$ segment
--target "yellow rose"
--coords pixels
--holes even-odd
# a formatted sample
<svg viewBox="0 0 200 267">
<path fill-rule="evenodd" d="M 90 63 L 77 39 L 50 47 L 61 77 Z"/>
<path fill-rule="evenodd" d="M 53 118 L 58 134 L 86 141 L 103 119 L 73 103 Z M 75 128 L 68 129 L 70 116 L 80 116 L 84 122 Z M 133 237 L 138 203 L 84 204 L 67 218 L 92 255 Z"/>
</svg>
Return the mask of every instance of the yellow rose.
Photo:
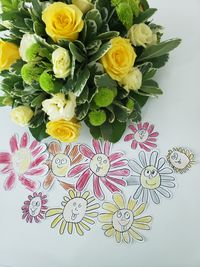
<svg viewBox="0 0 200 267">
<path fill-rule="evenodd" d="M 140 89 L 140 88 L 142 84 L 142 75 L 141 71 L 137 68 L 133 68 L 127 75 L 128 76 L 126 76 L 119 82 L 120 84 L 124 89 L 128 91 L 131 90 L 136 90 Z"/>
<path fill-rule="evenodd" d="M 80 129 L 81 125 L 73 120 L 69 121 L 63 120 L 59 120 L 57 121 L 52 121 L 48 122 L 46 126 L 46 130 L 47 134 L 48 134 L 54 138 L 62 142 L 72 142 L 76 141 L 80 134 Z"/>
<path fill-rule="evenodd" d="M 20 106 L 16 108 L 14 108 L 11 112 L 11 117 L 12 121 L 21 126 L 27 126 L 29 122 L 33 116 L 34 114 L 32 110 L 28 107 L 26 106 Z"/>
<path fill-rule="evenodd" d="M 82 19 L 83 14 L 81 11 L 78 7 L 74 5 L 70 5 L 60 2 L 56 2 L 52 4 L 47 6 L 43 12 L 42 17 L 42 19 L 46 25 L 46 32 L 56 43 L 60 40 L 65 39 L 70 41 L 74 41 L 79 38 L 78 37 L 84 26 L 84 22 Z"/>
<path fill-rule="evenodd" d="M 152 31 L 150 27 L 144 23 L 139 23 L 141 24 L 136 24 L 131 27 L 128 33 L 128 36 L 134 46 L 142 46 L 145 48 L 149 45 L 157 42 L 157 37 Z M 155 39 L 156 37 L 156 41 Z"/>
<path fill-rule="evenodd" d="M 19 48 L 14 44 L 9 42 L 4 42 L 4 41 L 0 39 L 0 71 L 4 70 L 8 70 L 12 64 L 14 64 L 16 60 L 20 58 L 19 52 Z"/>
<path fill-rule="evenodd" d="M 101 58 L 101 62 L 103 65 L 106 72 L 110 75 L 113 80 L 119 81 L 129 73 L 133 66 L 135 62 L 135 60 L 137 56 L 129 40 L 121 37 L 116 37 L 111 40 L 112 45 L 108 52 Z"/>
<path fill-rule="evenodd" d="M 72 0 L 72 4 L 76 5 L 83 13 L 84 14 L 88 12 L 90 10 L 94 8 L 94 6 L 91 2 L 91 0 Z"/>
</svg>

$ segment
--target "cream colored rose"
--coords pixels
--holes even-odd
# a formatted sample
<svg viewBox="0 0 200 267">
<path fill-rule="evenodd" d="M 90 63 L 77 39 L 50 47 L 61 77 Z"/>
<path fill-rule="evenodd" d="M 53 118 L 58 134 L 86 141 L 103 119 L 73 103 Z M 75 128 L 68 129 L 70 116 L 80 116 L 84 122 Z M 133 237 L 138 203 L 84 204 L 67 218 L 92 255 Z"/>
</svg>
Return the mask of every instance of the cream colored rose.
<svg viewBox="0 0 200 267">
<path fill-rule="evenodd" d="M 86 13 L 93 8 L 94 8 L 94 6 L 91 2 L 91 0 L 72 0 L 72 4 L 76 5 L 82 12 L 84 14 Z"/>
<path fill-rule="evenodd" d="M 53 96 L 51 99 L 44 100 L 42 104 L 43 108 L 43 111 L 49 116 L 49 120 L 52 121 L 65 120 L 69 121 L 73 119 L 75 115 L 76 101 L 76 97 L 73 93 L 69 93 L 67 97 L 69 98 L 67 100 L 65 96 L 63 93 L 59 93 L 54 95 Z"/>
<path fill-rule="evenodd" d="M 24 34 L 20 43 L 20 46 L 19 51 L 20 55 L 23 60 L 23 61 L 28 62 L 27 53 L 28 49 L 32 47 L 31 46 L 37 43 L 33 34 L 25 33 L 27 34 Z"/>
<path fill-rule="evenodd" d="M 143 46 L 144 48 L 148 46 L 150 44 L 155 40 L 155 36 L 154 34 L 149 26 L 143 23 L 139 23 L 141 24 L 136 24 L 131 27 L 128 33 L 128 37 L 131 41 L 134 46 Z"/>
<path fill-rule="evenodd" d="M 123 78 L 120 82 L 120 84 L 124 89 L 128 91 L 131 90 L 136 90 L 140 89 L 140 88 L 142 84 L 142 75 L 141 71 L 137 68 L 133 68 L 128 74 L 128 75 Z"/>
<path fill-rule="evenodd" d="M 14 108 L 11 112 L 11 117 L 12 121 L 21 126 L 27 126 L 29 123 L 34 114 L 32 110 L 29 107 L 25 106 L 20 106 L 16 108 Z"/>
<path fill-rule="evenodd" d="M 53 70 L 56 78 L 61 78 L 65 79 L 70 73 L 71 69 L 71 61 L 69 51 L 61 47 L 59 47 L 53 52 L 52 56 Z"/>
</svg>

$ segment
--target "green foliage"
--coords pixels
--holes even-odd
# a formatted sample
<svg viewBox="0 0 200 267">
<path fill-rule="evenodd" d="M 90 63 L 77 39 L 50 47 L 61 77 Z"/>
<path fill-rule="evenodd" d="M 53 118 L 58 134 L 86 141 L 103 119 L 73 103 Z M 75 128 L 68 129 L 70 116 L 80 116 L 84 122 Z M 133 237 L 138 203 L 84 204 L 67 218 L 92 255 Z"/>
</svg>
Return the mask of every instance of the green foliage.
<svg viewBox="0 0 200 267">
<path fill-rule="evenodd" d="M 1 0 L 3 12 L 0 16 L 0 30 L 4 35 L 3 39 L 19 46 L 22 38 L 25 33 L 33 34 L 37 43 L 30 47 L 26 52 L 28 63 L 19 58 L 9 69 L 1 72 L 2 80 L 0 87 L 4 95 L 0 97 L 0 106 L 11 105 L 13 108 L 22 105 L 28 106 L 34 111 L 34 115 L 30 122 L 29 127 L 32 134 L 38 141 L 48 137 L 46 130 L 47 116 L 42 110 L 42 102 L 53 94 L 62 92 L 66 95 L 70 92 L 76 94 L 76 120 L 85 122 L 94 138 L 107 140 L 114 143 L 120 140 L 130 119 L 135 122 L 141 121 L 141 109 L 147 102 L 150 97 L 159 96 L 162 92 L 154 78 L 157 70 L 165 65 L 169 58 L 169 53 L 180 44 L 180 40 L 176 39 L 162 42 L 162 27 L 149 21 L 157 10 L 149 7 L 147 0 L 92 0 L 95 8 L 89 11 L 83 16 L 84 22 L 84 27 L 77 40 L 72 42 L 64 39 L 55 42 L 46 34 L 46 26 L 42 20 L 42 12 L 46 5 L 46 1 L 40 0 Z M 101 58 L 111 49 L 111 40 L 118 36 L 127 38 L 127 32 L 132 25 L 137 23 L 146 23 L 158 37 L 158 44 L 146 47 L 136 47 L 137 60 L 134 66 L 139 68 L 142 73 L 142 87 L 137 91 L 127 91 L 108 75 L 102 64 Z M 71 62 L 71 68 L 69 76 L 65 79 L 59 79 L 55 77 L 52 59 L 52 54 L 59 46 L 69 51 Z M 72 0 L 65 0 L 64 3 L 71 4 Z M 50 0 L 50 3 L 59 2 Z M 5 34 L 6 29 L 10 34 Z"/>
<path fill-rule="evenodd" d="M 180 45 L 181 41 L 180 39 L 174 39 L 167 41 L 159 43 L 159 44 L 151 46 L 145 49 L 141 55 L 138 59 L 139 63 L 140 62 L 145 60 L 146 61 L 159 57 L 160 57 L 169 53 L 169 52 L 173 50 Z"/>
</svg>

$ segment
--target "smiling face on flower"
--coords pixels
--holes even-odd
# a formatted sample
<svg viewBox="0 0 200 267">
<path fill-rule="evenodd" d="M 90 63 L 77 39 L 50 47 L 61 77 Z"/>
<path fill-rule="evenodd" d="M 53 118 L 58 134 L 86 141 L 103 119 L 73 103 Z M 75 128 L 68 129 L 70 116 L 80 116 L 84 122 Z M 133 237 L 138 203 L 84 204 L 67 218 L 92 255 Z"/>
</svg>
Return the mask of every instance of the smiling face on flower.
<svg viewBox="0 0 200 267">
<path fill-rule="evenodd" d="M 71 169 L 68 174 L 68 177 L 78 177 L 78 180 L 76 184 L 76 189 L 81 192 L 85 188 L 91 179 L 93 183 L 93 190 L 95 195 L 98 199 L 103 200 L 105 196 L 101 186 L 101 183 L 105 185 L 105 186 L 111 193 L 120 191 L 118 185 L 125 186 L 127 185 L 123 178 L 129 175 L 131 171 L 127 167 L 128 163 L 126 159 L 123 159 L 125 153 L 119 152 L 111 153 L 111 143 L 105 141 L 102 145 L 98 140 L 92 140 L 93 148 L 91 148 L 85 145 L 80 145 L 80 151 L 87 160 L 83 163 L 79 164 Z"/>
<path fill-rule="evenodd" d="M 46 205 L 47 201 L 47 196 L 42 194 L 43 193 L 36 193 L 36 192 L 32 194 L 34 195 L 29 195 L 27 200 L 24 202 L 24 206 L 22 208 L 23 216 L 22 214 L 22 219 L 26 220 L 27 223 L 31 223 L 34 222 L 38 223 L 42 220 L 44 220 L 45 216 L 44 216 L 47 209 L 48 209 Z"/>
<path fill-rule="evenodd" d="M 82 236 L 85 230 L 89 232 L 90 228 L 87 224 L 92 225 L 96 222 L 93 219 L 98 216 L 97 210 L 101 206 L 95 202 L 95 198 L 87 191 L 82 194 L 73 190 L 69 190 L 68 195 L 63 198 L 64 200 L 62 203 L 63 208 L 56 208 L 48 210 L 46 214 L 46 217 L 56 216 L 51 225 L 52 228 L 54 228 L 61 222 L 59 233 L 64 235 L 65 229 L 71 235 L 75 230 L 78 234 Z"/>
<path fill-rule="evenodd" d="M 188 149 L 182 148 L 173 148 L 173 149 L 168 151 L 167 159 L 169 163 L 174 170 L 175 172 L 184 173 L 188 171 L 192 166 L 195 162 L 194 158 L 195 158 L 194 154 L 190 151 Z"/>
<path fill-rule="evenodd" d="M 76 198 L 70 200 L 66 205 L 63 212 L 63 217 L 64 217 L 66 221 L 76 223 L 80 222 L 83 218 L 85 214 L 87 207 L 87 201 L 84 199 L 76 197 Z"/>
<path fill-rule="evenodd" d="M 118 210 L 113 216 L 113 225 L 116 230 L 123 233 L 124 229 L 130 229 L 130 228 L 132 225 L 134 218 L 132 211 L 131 211 L 127 209 L 121 209 L 123 210 Z"/>
<path fill-rule="evenodd" d="M 150 230 L 149 224 L 152 220 L 152 216 L 147 216 L 141 217 L 141 215 L 145 210 L 147 206 L 143 203 L 138 205 L 137 201 L 131 198 L 130 198 L 126 206 L 124 197 L 119 193 L 113 194 L 113 199 L 114 203 L 106 202 L 103 203 L 102 208 L 106 211 L 98 216 L 99 221 L 103 224 L 102 229 L 106 232 L 104 232 L 107 237 L 111 237 L 114 236 L 117 243 L 124 242 L 129 243 L 134 240 L 143 241 L 144 239 L 142 235 L 137 231 L 138 229 L 143 230 Z"/>
<path fill-rule="evenodd" d="M 51 188 L 56 180 L 58 180 L 63 188 L 67 190 L 74 187 L 71 183 L 66 181 L 66 177 L 68 172 L 70 168 L 81 161 L 83 157 L 82 156 L 79 152 L 78 144 L 72 147 L 72 146 L 68 144 L 63 150 L 62 147 L 61 143 L 57 142 L 58 141 L 54 141 L 49 144 L 48 149 L 50 156 L 48 163 L 49 167 L 49 172 L 47 176 L 44 181 L 43 186 L 46 190 Z M 61 180 L 64 179 L 64 181 Z"/>
<path fill-rule="evenodd" d="M 154 131 L 154 125 L 151 124 L 147 122 L 143 123 L 141 122 L 136 125 L 137 124 L 131 124 L 129 127 L 129 129 L 133 132 L 125 136 L 124 141 L 127 142 L 132 141 L 131 146 L 131 147 L 134 151 L 138 146 L 138 144 L 140 148 L 148 152 L 150 152 L 152 148 L 156 148 L 157 147 L 156 143 L 159 133 Z"/>
<path fill-rule="evenodd" d="M 64 177 L 69 169 L 70 165 L 70 161 L 69 157 L 66 154 L 60 153 L 58 154 L 53 158 L 52 163 L 52 170 L 55 175 L 59 177 Z"/>
<path fill-rule="evenodd" d="M 95 174 L 99 176 L 106 176 L 110 168 L 110 164 L 109 159 L 105 154 L 98 154 L 94 156 L 90 163 L 90 167 L 94 174 Z"/>
<path fill-rule="evenodd" d="M 154 166 L 148 166 L 142 170 L 140 180 L 141 178 L 141 183 L 144 188 L 151 189 L 155 189 L 159 187 L 161 182 L 161 177 L 159 173 L 157 168 Z"/>
<path fill-rule="evenodd" d="M 155 204 L 160 204 L 160 199 L 159 194 L 167 198 L 171 198 L 171 192 L 167 189 L 175 187 L 174 178 L 170 175 L 174 172 L 172 169 L 166 166 L 166 162 L 165 158 L 159 158 L 157 150 L 152 152 L 148 159 L 144 151 L 141 151 L 139 154 L 140 163 L 134 160 L 130 160 L 129 163 L 130 168 L 136 173 L 128 178 L 128 185 L 138 185 L 138 188 L 135 193 L 134 196 L 135 199 L 139 199 L 141 197 L 143 202 L 147 203 L 150 197 Z"/>
</svg>

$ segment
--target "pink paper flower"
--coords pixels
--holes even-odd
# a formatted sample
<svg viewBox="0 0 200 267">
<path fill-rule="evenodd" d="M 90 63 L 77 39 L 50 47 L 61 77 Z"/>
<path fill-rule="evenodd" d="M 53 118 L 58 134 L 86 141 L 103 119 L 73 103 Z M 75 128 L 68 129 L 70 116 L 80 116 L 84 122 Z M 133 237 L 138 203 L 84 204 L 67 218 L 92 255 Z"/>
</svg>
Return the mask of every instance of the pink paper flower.
<svg viewBox="0 0 200 267">
<path fill-rule="evenodd" d="M 105 197 L 100 183 L 104 184 L 105 187 L 112 193 L 121 191 L 116 185 L 126 186 L 126 182 L 123 180 L 123 176 L 127 176 L 130 174 L 130 170 L 127 168 L 125 168 L 128 164 L 127 160 L 124 159 L 124 153 L 118 152 L 111 154 L 110 155 L 111 145 L 109 142 L 106 142 L 101 146 L 100 142 L 96 140 L 92 140 L 94 150 L 89 147 L 85 145 L 80 145 L 80 151 L 88 160 L 88 161 L 78 165 L 74 167 L 69 171 L 68 176 L 70 177 L 74 177 L 78 176 L 79 178 L 76 185 L 76 189 L 81 192 L 87 185 L 90 179 L 94 180 L 93 181 L 93 188 L 95 196 L 99 199 L 103 200 Z"/>
<path fill-rule="evenodd" d="M 131 147 L 134 151 L 136 149 L 139 144 L 139 146 L 140 148 L 148 152 L 150 152 L 152 149 L 157 147 L 157 145 L 155 144 L 157 140 L 156 138 L 157 138 L 159 134 L 158 132 L 154 132 L 154 125 L 151 125 L 147 122 L 146 121 L 143 125 L 141 122 L 136 125 L 138 126 L 131 124 L 129 127 L 129 128 L 133 133 L 127 135 L 124 140 L 125 142 L 132 141 Z"/>
<path fill-rule="evenodd" d="M 45 164 L 48 157 L 48 153 L 44 153 L 47 147 L 43 144 L 39 144 L 35 139 L 29 146 L 29 138 L 27 133 L 24 133 L 19 143 L 16 135 L 13 135 L 10 140 L 10 146 L 11 152 L 0 152 L 0 164 L 6 165 L 0 172 L 2 174 L 7 176 L 4 186 L 5 190 L 10 190 L 14 187 L 17 177 L 21 183 L 29 190 L 34 191 L 38 186 L 38 182 L 31 179 L 34 178 L 39 177 L 47 173 L 48 168 Z"/>
<path fill-rule="evenodd" d="M 45 218 L 45 214 L 48 208 L 49 207 L 45 206 L 48 201 L 47 200 L 47 196 L 42 194 L 41 192 L 39 193 L 34 192 L 33 195 L 29 195 L 27 201 L 25 201 L 23 206 L 22 209 L 23 214 L 22 217 L 23 220 L 26 220 L 27 223 L 32 223 L 34 218 L 34 220 L 37 224 L 38 223 L 42 220 L 46 219 Z"/>
</svg>

